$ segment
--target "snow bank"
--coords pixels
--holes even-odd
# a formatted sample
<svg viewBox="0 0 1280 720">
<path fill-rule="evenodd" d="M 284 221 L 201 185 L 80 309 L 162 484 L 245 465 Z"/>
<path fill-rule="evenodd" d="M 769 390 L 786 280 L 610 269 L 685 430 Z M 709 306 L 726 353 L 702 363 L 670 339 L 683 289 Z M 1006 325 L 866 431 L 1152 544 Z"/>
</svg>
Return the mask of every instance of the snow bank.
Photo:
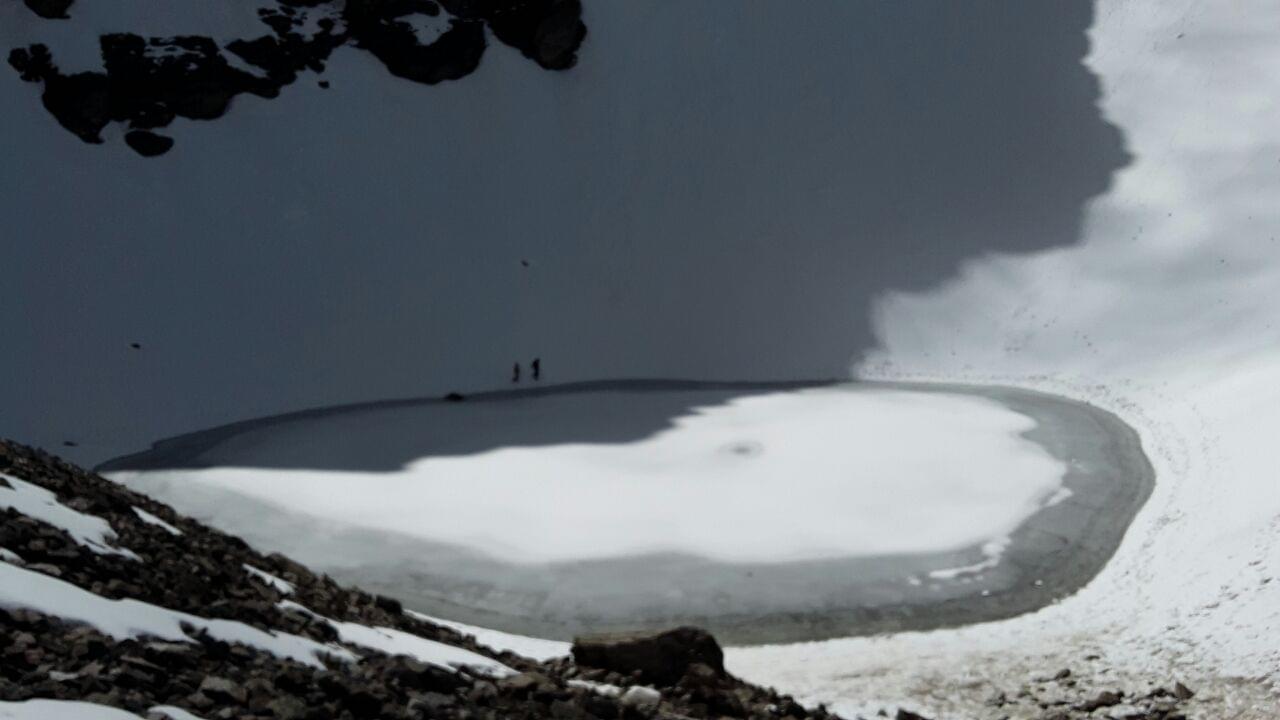
<svg viewBox="0 0 1280 720">
<path fill-rule="evenodd" d="M 422 662 L 450 670 L 466 667 L 482 674 L 499 677 L 515 674 L 514 670 L 492 659 L 464 649 L 424 638 L 391 628 L 368 626 L 326 618 L 295 602 L 286 600 L 279 603 L 281 608 L 300 612 L 326 622 L 334 628 L 343 642 L 380 651 L 392 655 L 407 655 Z"/>
<path fill-rule="evenodd" d="M 148 524 L 155 525 L 161 528 L 172 535 L 177 536 L 183 535 L 182 531 L 158 517 L 136 506 L 131 509 L 142 521 Z"/>
<path fill-rule="evenodd" d="M 140 559 L 131 550 L 111 546 L 116 536 L 109 523 L 101 518 L 78 512 L 58 502 L 56 495 L 41 487 L 0 472 L 0 478 L 7 482 L 10 487 L 0 486 L 0 508 L 10 508 L 24 515 L 62 529 L 76 542 L 98 554 L 120 555 L 135 560 Z"/>
<path fill-rule="evenodd" d="M 151 716 L 157 716 L 171 720 L 202 720 L 202 718 L 180 708 L 169 706 L 157 706 L 150 709 L 148 713 Z"/>
<path fill-rule="evenodd" d="M 292 584 L 279 577 L 248 564 L 242 564 L 243 569 L 250 574 L 283 594 L 288 595 L 293 593 L 295 588 Z"/>
<path fill-rule="evenodd" d="M 466 635 L 472 635 L 479 643 L 500 651 L 509 651 L 519 655 L 541 661 L 570 655 L 571 643 L 560 641 L 529 637 L 480 627 L 423 614 L 415 611 L 405 610 L 409 615 L 428 622 L 456 630 Z"/>
<path fill-rule="evenodd" d="M 628 443 L 507 447 L 471 455 L 426 457 L 392 473 L 227 468 L 112 474 L 114 478 L 202 517 L 218 509 L 194 507 L 193 483 L 228 490 L 312 517 L 475 549 L 504 560 L 539 562 L 608 558 L 659 552 L 678 552 L 732 562 L 771 562 L 948 550 L 1003 537 L 1059 490 L 1064 466 L 1022 435 L 1035 422 L 985 398 L 844 386 L 742 397 L 723 404 L 697 408 L 648 438 Z M 503 423 L 559 422 L 558 413 L 584 414 L 604 422 L 628 412 L 626 395 L 581 393 L 558 399 L 486 404 L 484 411 L 491 429 Z M 423 432 L 451 422 L 451 406 L 424 407 Z"/>
<path fill-rule="evenodd" d="M 147 636 L 176 641 L 191 641 L 181 625 L 186 624 L 208 632 L 211 637 L 227 642 L 238 642 L 278 656 L 321 668 L 320 657 L 328 656 L 353 662 L 356 656 L 341 647 L 321 644 L 305 638 L 284 633 L 269 633 L 239 622 L 217 619 L 206 619 L 131 599 L 110 600 L 84 590 L 64 581 L 7 564 L 0 564 L 0 607 L 32 609 L 45 614 L 91 625 L 103 633 L 119 639 Z"/>
<path fill-rule="evenodd" d="M 143 720 L 138 716 L 122 710 L 102 705 L 84 702 L 59 700 L 36 699 L 20 702 L 0 702 L 0 720 Z M 170 720 L 201 720 L 201 718 L 179 708 L 168 706 L 155 706 L 148 711 L 148 717 L 161 717 Z"/>
<path fill-rule="evenodd" d="M 0 701 L 0 719 L 9 720 L 143 720 L 137 715 L 110 707 L 91 703 L 72 701 L 38 699 L 19 702 L 8 702 Z"/>
<path fill-rule="evenodd" d="M 586 689 L 599 694 L 611 697 L 618 697 L 622 695 L 624 691 L 622 687 L 611 684 L 579 679 L 571 679 L 566 682 L 568 686 Z"/>
</svg>

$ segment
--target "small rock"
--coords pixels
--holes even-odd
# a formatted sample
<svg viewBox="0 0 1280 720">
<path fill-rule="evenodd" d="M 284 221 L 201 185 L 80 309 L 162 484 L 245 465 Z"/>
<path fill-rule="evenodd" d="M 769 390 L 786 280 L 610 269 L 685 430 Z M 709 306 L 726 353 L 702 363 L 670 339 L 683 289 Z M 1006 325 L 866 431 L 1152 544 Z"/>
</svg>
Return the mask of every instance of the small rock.
<svg viewBox="0 0 1280 720">
<path fill-rule="evenodd" d="M 485 704 L 498 696 L 497 688 L 493 683 L 486 681 L 478 681 L 469 692 L 467 697 L 471 702 L 479 704 Z"/>
<path fill-rule="evenodd" d="M 1087 701 L 1076 706 L 1078 710 L 1086 712 L 1092 712 L 1098 709 L 1118 705 L 1122 700 L 1120 693 L 1109 691 L 1103 691 L 1091 700 Z"/>
<path fill-rule="evenodd" d="M 199 692 L 215 702 L 230 702 L 239 705 L 244 703 L 247 697 L 244 689 L 238 684 L 228 679 L 215 676 L 206 676 L 199 686 Z"/>
<path fill-rule="evenodd" d="M 59 579 L 63 574 L 61 569 L 52 565 L 44 563 L 27 564 L 27 569 L 42 573 Z"/>
<path fill-rule="evenodd" d="M 277 720 L 299 720 L 307 715 L 308 711 L 306 705 L 302 701 L 295 697 L 289 696 L 282 696 L 272 700 L 267 704 L 267 708 Z"/>
<path fill-rule="evenodd" d="M 441 710 L 455 704 L 455 699 L 451 696 L 435 692 L 427 692 L 412 699 L 408 704 L 408 708 L 411 713 L 417 713 L 427 717 L 437 717 Z"/>
<path fill-rule="evenodd" d="M 571 702 L 560 700 L 555 700 L 550 705 L 550 711 L 551 717 L 561 720 L 575 720 L 585 717 L 585 713 L 580 707 Z"/>
<path fill-rule="evenodd" d="M 402 604 L 396 599 L 381 595 L 376 595 L 374 599 L 376 607 L 377 607 L 391 614 L 396 615 L 401 614 L 403 610 Z"/>
<path fill-rule="evenodd" d="M 618 701 L 625 707 L 630 707 L 642 710 L 652 710 L 661 702 L 662 696 L 658 690 L 643 686 L 631 686 L 621 696 Z"/>
<path fill-rule="evenodd" d="M 526 672 L 503 679 L 499 681 L 499 686 L 503 689 L 513 693 L 520 694 L 530 693 L 543 684 L 549 684 L 550 680 L 546 675 L 536 672 Z"/>
<path fill-rule="evenodd" d="M 1173 689 L 1174 696 L 1183 701 L 1188 700 L 1194 697 L 1195 693 L 1189 688 L 1181 682 L 1176 682 Z"/>
<path fill-rule="evenodd" d="M 67 11 L 75 0 L 25 0 L 26 6 L 42 18 L 51 19 L 64 19 L 68 17 Z"/>
<path fill-rule="evenodd" d="M 140 155 L 144 157 L 155 157 L 166 153 L 174 146 L 174 139 L 144 130 L 133 130 L 125 134 L 125 141 L 127 145 Z"/>
</svg>

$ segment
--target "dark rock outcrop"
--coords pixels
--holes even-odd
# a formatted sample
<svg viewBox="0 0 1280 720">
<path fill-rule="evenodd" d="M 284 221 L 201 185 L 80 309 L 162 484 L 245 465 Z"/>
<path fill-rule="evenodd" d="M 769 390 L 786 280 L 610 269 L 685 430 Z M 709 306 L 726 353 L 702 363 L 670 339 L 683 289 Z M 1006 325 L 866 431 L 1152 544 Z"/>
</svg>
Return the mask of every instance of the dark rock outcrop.
<svg viewBox="0 0 1280 720">
<path fill-rule="evenodd" d="M 519 50 L 527 57 L 548 69 L 568 69 L 578 61 L 576 54 L 586 35 L 587 29 L 581 18 L 582 8 L 579 0 L 441 0 L 446 9 L 457 17 L 483 19 L 502 42 Z"/>
<path fill-rule="evenodd" d="M 74 2 L 74 0 L 24 0 L 24 5 L 41 17 L 48 19 L 66 19 L 68 16 L 67 12 Z"/>
<path fill-rule="evenodd" d="M 145 157 L 154 157 L 165 153 L 172 148 L 174 142 L 171 138 L 153 133 L 145 130 L 132 130 L 125 135 L 125 142 L 139 154 Z"/>
<path fill-rule="evenodd" d="M 428 85 L 464 78 L 478 68 L 487 46 L 486 29 L 546 69 L 563 70 L 573 66 L 586 31 L 579 0 L 459 0 L 447 3 L 448 17 L 434 0 L 259 0 L 264 35 L 221 43 L 204 36 L 145 37 L 125 32 L 100 37 L 104 71 L 63 74 L 45 44 L 11 49 L 8 62 L 26 81 L 44 83 L 43 104 L 59 123 L 86 142 L 101 143 L 101 131 L 111 122 L 125 123 L 132 130 L 152 130 L 169 125 L 176 117 L 210 120 L 226 114 L 235 96 L 246 93 L 271 99 L 306 70 L 321 74 L 332 51 L 347 44 L 369 51 L 395 76 Z M 144 156 L 160 155 L 164 137 L 126 134 L 128 145 Z M 65 17 L 72 0 L 25 0 L 42 17 Z M 424 41 L 412 21 L 416 17 L 437 18 L 448 28 Z"/>
<path fill-rule="evenodd" d="M 624 674 L 638 673 L 641 681 L 662 686 L 675 685 L 695 664 L 707 668 L 717 676 L 724 676 L 723 652 L 716 640 L 707 632 L 693 627 L 681 627 L 653 634 L 619 634 L 588 636 L 576 638 L 572 648 L 573 659 L 581 666 L 605 669 Z"/>
</svg>

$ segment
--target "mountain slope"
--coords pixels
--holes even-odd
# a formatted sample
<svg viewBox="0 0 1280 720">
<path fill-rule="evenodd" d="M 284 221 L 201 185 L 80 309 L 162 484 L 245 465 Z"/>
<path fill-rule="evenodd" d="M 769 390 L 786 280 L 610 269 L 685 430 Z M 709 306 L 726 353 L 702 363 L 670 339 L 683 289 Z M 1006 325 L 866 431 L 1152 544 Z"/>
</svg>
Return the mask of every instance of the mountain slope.
<svg viewBox="0 0 1280 720">
<path fill-rule="evenodd" d="M 342 587 L 279 555 L 265 556 L 156 502 L 34 450 L 0 440 L 0 696 L 0 717 L 47 717 L 55 707 L 70 714 L 77 706 L 52 706 L 32 700 L 73 700 L 143 714 L 176 707 L 205 718 L 471 718 L 518 717 L 601 718 L 718 714 L 736 717 L 787 716 L 825 718 L 825 710 L 809 711 L 773 691 L 750 686 L 707 666 L 669 664 L 656 689 L 629 689 L 655 679 L 638 665 L 633 673 L 576 666 L 567 656 L 536 660 L 478 643 L 474 636 L 403 611 L 397 601 Z M 524 640 L 519 647 L 542 651 L 546 647 Z M 506 640 L 499 634 L 486 635 L 492 643 Z"/>
</svg>

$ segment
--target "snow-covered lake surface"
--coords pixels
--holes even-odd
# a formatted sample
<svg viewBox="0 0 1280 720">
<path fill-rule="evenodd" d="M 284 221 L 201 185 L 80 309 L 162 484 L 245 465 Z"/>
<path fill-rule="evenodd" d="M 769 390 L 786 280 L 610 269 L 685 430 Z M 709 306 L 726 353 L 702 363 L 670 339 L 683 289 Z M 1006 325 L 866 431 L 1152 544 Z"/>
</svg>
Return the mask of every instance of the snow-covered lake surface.
<svg viewBox="0 0 1280 720">
<path fill-rule="evenodd" d="M 504 426 L 602 424 L 629 412 L 628 405 L 661 401 L 650 394 L 622 392 L 580 393 L 497 402 L 432 403 L 414 413 L 358 414 L 302 423 L 302 427 L 270 428 L 232 440 L 260 449 L 272 443 L 317 442 L 333 435 L 365 436 L 392 422 L 408 423 L 422 437 L 421 456 L 394 473 L 226 467 L 154 474 L 128 482 L 183 506 L 183 485 L 208 485 L 317 518 L 468 548 L 512 562 L 566 562 L 666 552 L 730 562 L 774 562 L 948 550 L 1007 534 L 1058 490 L 1066 467 L 1022 434 L 1035 422 L 982 397 L 846 387 L 743 396 L 721 404 L 697 406 L 652 436 L 618 444 L 576 442 L 571 432 L 558 444 L 502 447 L 472 454 L 443 456 L 456 429 L 482 426 L 494 438 L 510 433 Z M 233 452 L 221 454 L 222 462 L 236 463 Z"/>
<path fill-rule="evenodd" d="M 664 625 L 675 620 L 711 625 L 724 638 L 749 641 L 826 637 L 904 627 L 927 627 L 1023 613 L 1072 591 L 1100 569 L 1150 489 L 1150 468 L 1132 431 L 1106 412 L 1051 396 L 994 388 L 897 384 L 788 385 L 623 381 L 479 394 L 457 403 L 438 399 L 346 406 L 248 421 L 162 441 L 154 449 L 108 463 L 112 477 L 266 549 L 280 551 L 342 579 L 398 597 L 419 610 L 501 630 L 567 638 L 578 632 Z M 662 428 L 635 434 L 655 416 L 666 420 Z"/>
</svg>

